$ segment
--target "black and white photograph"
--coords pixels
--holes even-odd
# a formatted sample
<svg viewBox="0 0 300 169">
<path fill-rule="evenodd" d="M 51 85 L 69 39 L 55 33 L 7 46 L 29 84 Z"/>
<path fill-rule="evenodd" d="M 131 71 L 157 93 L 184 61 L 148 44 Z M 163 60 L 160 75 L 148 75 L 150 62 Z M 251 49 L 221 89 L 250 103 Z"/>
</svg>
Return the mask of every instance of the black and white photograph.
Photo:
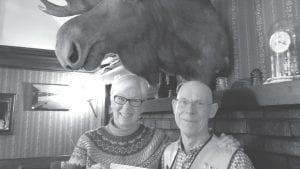
<svg viewBox="0 0 300 169">
<path fill-rule="evenodd" d="M 0 169 L 300 169 L 300 0 L 0 0 Z"/>
</svg>

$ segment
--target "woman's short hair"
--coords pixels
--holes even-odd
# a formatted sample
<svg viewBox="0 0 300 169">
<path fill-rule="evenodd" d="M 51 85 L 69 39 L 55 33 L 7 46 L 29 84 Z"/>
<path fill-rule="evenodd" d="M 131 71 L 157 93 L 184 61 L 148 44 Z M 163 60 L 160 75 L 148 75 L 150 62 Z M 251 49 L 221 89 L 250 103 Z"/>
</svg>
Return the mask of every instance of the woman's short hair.
<svg viewBox="0 0 300 169">
<path fill-rule="evenodd" d="M 113 96 L 116 90 L 124 86 L 124 82 L 128 82 L 130 81 L 135 83 L 137 88 L 139 88 L 141 92 L 143 100 L 144 99 L 146 99 L 148 94 L 148 91 L 150 86 L 147 80 L 141 77 L 134 74 L 127 74 L 116 78 L 115 77 L 112 83 L 111 92 L 111 96 Z"/>
</svg>

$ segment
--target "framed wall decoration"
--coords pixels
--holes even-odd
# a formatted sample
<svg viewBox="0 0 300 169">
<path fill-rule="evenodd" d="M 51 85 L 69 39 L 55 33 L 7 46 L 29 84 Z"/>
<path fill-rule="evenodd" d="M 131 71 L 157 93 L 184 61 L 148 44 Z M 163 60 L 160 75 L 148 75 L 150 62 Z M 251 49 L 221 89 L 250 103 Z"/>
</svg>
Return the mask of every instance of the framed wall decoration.
<svg viewBox="0 0 300 169">
<path fill-rule="evenodd" d="M 9 93 L 0 93 L 0 134 L 11 134 L 12 132 L 12 123 L 13 119 L 12 119 L 14 108 L 15 94 Z"/>
<path fill-rule="evenodd" d="M 69 85 L 55 84 L 30 83 L 25 83 L 24 86 L 24 110 L 39 111 L 68 111 L 70 106 L 69 101 L 70 87 Z"/>
</svg>

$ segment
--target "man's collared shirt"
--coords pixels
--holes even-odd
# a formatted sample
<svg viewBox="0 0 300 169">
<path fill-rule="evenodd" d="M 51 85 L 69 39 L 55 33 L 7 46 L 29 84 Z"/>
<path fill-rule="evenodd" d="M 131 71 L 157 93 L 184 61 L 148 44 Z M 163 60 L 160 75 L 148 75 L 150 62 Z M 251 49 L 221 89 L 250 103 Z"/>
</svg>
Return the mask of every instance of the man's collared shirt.
<svg viewBox="0 0 300 169">
<path fill-rule="evenodd" d="M 205 143 L 194 148 L 189 152 L 187 153 L 184 151 L 183 144 L 181 139 L 179 139 L 178 144 L 178 149 L 172 169 L 189 169 L 193 163 L 195 159 L 204 146 L 208 143 L 210 139 L 207 140 L 206 143 Z M 240 149 L 238 149 L 234 154 L 229 164 L 229 165 L 228 169 L 254 169 L 254 167 L 251 161 L 247 155 Z"/>
<path fill-rule="evenodd" d="M 191 165 L 200 151 L 201 151 L 203 144 L 196 147 L 191 150 L 187 153 L 185 153 L 181 139 L 180 140 L 178 143 L 178 153 L 176 157 L 174 167 L 175 165 L 175 169 L 189 169 Z"/>
</svg>

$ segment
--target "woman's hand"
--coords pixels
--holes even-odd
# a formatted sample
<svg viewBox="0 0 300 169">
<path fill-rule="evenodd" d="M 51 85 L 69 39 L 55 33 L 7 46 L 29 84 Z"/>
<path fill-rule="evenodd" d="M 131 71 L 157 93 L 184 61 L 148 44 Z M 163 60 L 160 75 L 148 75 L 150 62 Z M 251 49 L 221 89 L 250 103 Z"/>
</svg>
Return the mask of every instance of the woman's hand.
<svg viewBox="0 0 300 169">
<path fill-rule="evenodd" d="M 218 144 L 221 147 L 229 147 L 240 148 L 241 145 L 240 142 L 231 135 L 227 135 L 223 133 L 222 133 L 219 138 L 220 140 Z"/>
<path fill-rule="evenodd" d="M 60 168 L 63 169 L 85 169 L 85 166 L 82 166 L 78 164 L 75 164 L 67 162 L 62 162 Z"/>
<path fill-rule="evenodd" d="M 94 165 L 93 165 L 89 168 L 87 169 L 106 169 L 108 168 L 104 168 L 106 167 L 100 164 L 96 164 Z"/>
</svg>

